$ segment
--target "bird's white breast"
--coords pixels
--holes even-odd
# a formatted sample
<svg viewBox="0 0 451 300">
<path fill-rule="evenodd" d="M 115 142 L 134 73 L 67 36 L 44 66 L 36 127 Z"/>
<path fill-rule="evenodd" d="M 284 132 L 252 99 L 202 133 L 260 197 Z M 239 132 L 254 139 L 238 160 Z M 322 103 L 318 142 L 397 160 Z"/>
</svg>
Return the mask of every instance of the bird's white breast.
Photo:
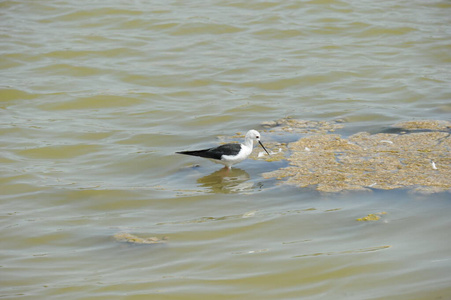
<svg viewBox="0 0 451 300">
<path fill-rule="evenodd" d="M 221 159 L 224 163 L 227 163 L 227 165 L 232 165 L 240 162 L 244 160 L 250 155 L 252 151 L 252 147 L 248 147 L 243 145 L 241 145 L 241 149 L 239 153 L 238 154 L 234 156 L 230 155 L 223 155 Z"/>
</svg>

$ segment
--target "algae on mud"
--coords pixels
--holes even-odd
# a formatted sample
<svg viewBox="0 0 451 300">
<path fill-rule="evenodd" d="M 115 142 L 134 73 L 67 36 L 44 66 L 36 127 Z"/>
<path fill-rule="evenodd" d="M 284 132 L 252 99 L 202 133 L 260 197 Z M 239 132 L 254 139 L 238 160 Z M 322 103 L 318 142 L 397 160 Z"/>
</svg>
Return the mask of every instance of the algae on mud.
<svg viewBox="0 0 451 300">
<path fill-rule="evenodd" d="M 394 127 L 400 129 L 400 133 L 384 133 L 372 134 L 365 132 L 361 132 L 346 138 L 336 134 L 330 134 L 328 128 L 335 129 L 333 124 L 324 127 L 320 135 L 316 130 L 306 131 L 305 126 L 309 121 L 301 121 L 289 120 L 290 128 L 296 128 L 296 124 L 300 124 L 302 129 L 306 136 L 288 145 L 290 155 L 287 159 L 291 165 L 285 168 L 263 174 L 263 178 L 271 178 L 284 179 L 286 183 L 302 187 L 313 187 L 322 192 L 336 192 L 354 190 L 389 189 L 406 188 L 427 193 L 451 191 L 451 139 L 450 135 L 451 123 L 447 121 L 412 121 L 395 124 Z M 284 123 L 279 121 L 275 125 Z"/>
</svg>

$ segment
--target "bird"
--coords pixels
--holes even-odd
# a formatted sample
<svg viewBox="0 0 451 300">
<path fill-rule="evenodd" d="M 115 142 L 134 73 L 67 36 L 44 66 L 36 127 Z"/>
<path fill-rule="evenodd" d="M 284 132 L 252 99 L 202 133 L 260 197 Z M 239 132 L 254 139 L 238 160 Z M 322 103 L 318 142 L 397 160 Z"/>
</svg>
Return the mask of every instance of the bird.
<svg viewBox="0 0 451 300">
<path fill-rule="evenodd" d="M 258 142 L 268 155 L 270 155 L 260 140 L 261 134 L 257 131 L 252 129 L 247 132 L 245 136 L 244 144 L 230 143 L 211 148 L 204 149 L 200 150 L 186 151 L 175 152 L 178 154 L 181 154 L 193 156 L 202 157 L 210 160 L 213 162 L 225 165 L 226 169 L 231 169 L 232 165 L 236 164 L 246 159 L 253 151 L 254 141 Z"/>
</svg>

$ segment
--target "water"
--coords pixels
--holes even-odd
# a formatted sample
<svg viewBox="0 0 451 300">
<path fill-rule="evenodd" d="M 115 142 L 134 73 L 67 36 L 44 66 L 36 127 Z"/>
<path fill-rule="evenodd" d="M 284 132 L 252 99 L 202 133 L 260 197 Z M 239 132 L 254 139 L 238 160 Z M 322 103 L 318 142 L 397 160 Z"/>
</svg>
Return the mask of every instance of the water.
<svg viewBox="0 0 451 300">
<path fill-rule="evenodd" d="M 344 119 L 347 132 L 369 131 L 376 132 L 398 121 L 417 119 L 451 119 L 451 4 L 447 1 L 219 1 L 107 1 L 1 1 L 1 95 L 0 99 L 1 227 L 0 296 L 5 299 L 301 299 L 445 299 L 451 297 L 451 264 L 449 234 L 450 193 L 430 195 L 413 194 L 406 191 L 322 195 L 313 191 L 278 185 L 276 181 L 263 179 L 260 174 L 284 166 L 284 162 L 244 161 L 233 170 L 233 176 L 224 177 L 217 173 L 220 165 L 172 154 L 176 151 L 216 145 L 220 136 L 230 136 L 253 128 L 263 131 L 259 123 L 288 116 L 310 120 Z M 140 236 L 168 237 L 167 244 L 137 245 L 116 242 L 113 237 L 116 232 L 128 232 Z M 386 212 L 379 221 L 359 223 L 356 219 L 377 212 Z M 262 132 L 262 141 L 287 141 L 285 137 Z"/>
</svg>

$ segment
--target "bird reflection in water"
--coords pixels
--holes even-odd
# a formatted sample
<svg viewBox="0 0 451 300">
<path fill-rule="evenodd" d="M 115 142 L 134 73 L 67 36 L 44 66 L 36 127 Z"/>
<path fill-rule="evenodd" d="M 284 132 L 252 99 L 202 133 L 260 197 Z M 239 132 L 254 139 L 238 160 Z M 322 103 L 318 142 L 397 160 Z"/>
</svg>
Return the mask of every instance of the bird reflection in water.
<svg viewBox="0 0 451 300">
<path fill-rule="evenodd" d="M 209 175 L 200 178 L 196 181 L 203 187 L 208 188 L 214 193 L 236 193 L 240 192 L 253 190 L 255 183 L 249 182 L 250 176 L 247 172 L 241 169 L 237 168 L 231 169 L 223 168 L 219 170 L 214 172 Z"/>
</svg>

